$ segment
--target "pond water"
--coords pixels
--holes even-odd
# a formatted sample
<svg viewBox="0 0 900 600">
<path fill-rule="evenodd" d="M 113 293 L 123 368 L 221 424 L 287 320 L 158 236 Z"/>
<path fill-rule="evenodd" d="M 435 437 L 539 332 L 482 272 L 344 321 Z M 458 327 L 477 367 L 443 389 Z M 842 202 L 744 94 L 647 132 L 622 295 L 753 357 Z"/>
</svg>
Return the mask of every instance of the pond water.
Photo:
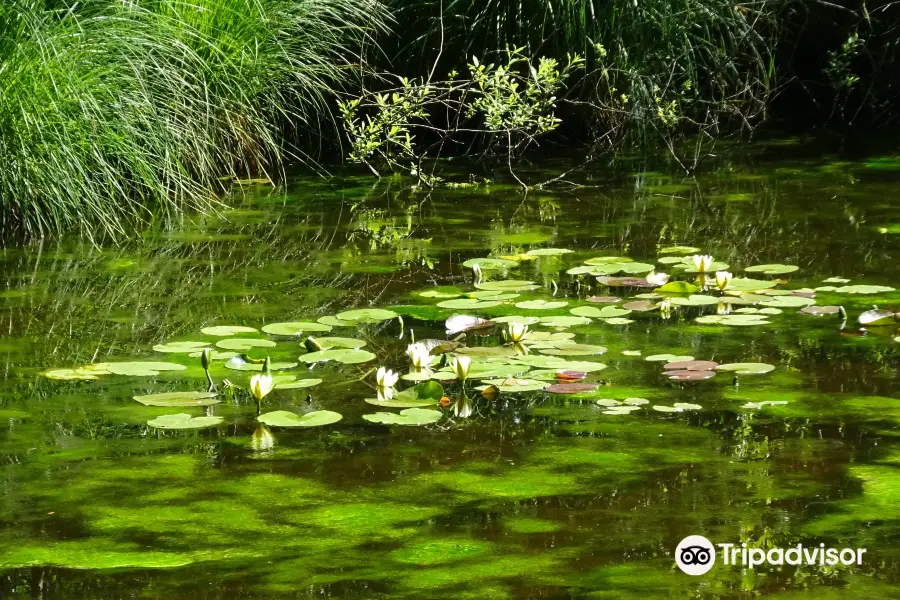
<svg viewBox="0 0 900 600">
<path fill-rule="evenodd" d="M 248 187 L 221 216 L 194 219 L 123 245 L 98 248 L 73 239 L 5 249 L 2 254 L 0 420 L 0 597 L 19 598 L 655 598 L 890 598 L 900 577 L 900 414 L 897 323 L 861 330 L 858 319 L 865 310 L 899 308 L 900 162 L 889 157 L 823 156 L 816 146 L 780 142 L 724 154 L 692 181 L 635 160 L 580 176 L 581 189 L 523 194 L 504 182 L 424 193 L 409 181 L 340 173 L 332 180 L 296 176 L 285 191 Z M 411 418 L 376 397 L 375 368 L 411 373 L 406 347 L 414 339 L 447 339 L 444 321 L 454 313 L 532 323 L 523 346 L 508 345 L 497 330 L 468 331 L 455 353 L 473 356 L 465 393 L 444 362 L 418 378 L 438 377 L 447 401 L 429 384 Z M 861 566 L 716 566 L 695 578 L 678 571 L 674 557 L 679 540 L 691 534 L 756 548 L 833 546 L 868 549 Z M 257 363 L 225 362 L 229 352 L 271 358 L 283 383 L 262 400 L 262 413 L 333 411 L 342 419 L 313 427 L 259 426 L 256 406 L 245 391 Z M 216 349 L 210 372 L 220 394 L 207 406 L 146 406 L 133 396 L 208 389 L 196 350 Z M 602 285 L 597 276 L 645 277 L 650 268 L 701 288 L 658 297 L 652 288 Z M 735 276 L 724 292 L 689 271 L 694 253 L 712 256 Z M 196 429 L 165 429 L 147 423 L 169 414 L 213 417 Z M 327 362 L 303 360 L 307 335 L 325 339 Z M 675 381 L 664 374 L 673 358 L 720 363 L 688 366 Z M 466 260 L 489 257 L 478 288 Z M 558 380 L 558 371 L 582 371 L 581 388 Z M 811 315 L 807 305 L 844 307 L 846 314 Z M 536 178 L 565 166 L 553 163 L 527 173 Z M 501 388 L 490 400 L 478 389 L 489 381 Z M 340 313 L 361 308 L 388 309 L 391 313 Z M 216 325 L 254 328 L 233 333 Z M 232 339 L 266 340 L 249 346 Z M 415 385 L 401 378 L 397 391 Z"/>
</svg>

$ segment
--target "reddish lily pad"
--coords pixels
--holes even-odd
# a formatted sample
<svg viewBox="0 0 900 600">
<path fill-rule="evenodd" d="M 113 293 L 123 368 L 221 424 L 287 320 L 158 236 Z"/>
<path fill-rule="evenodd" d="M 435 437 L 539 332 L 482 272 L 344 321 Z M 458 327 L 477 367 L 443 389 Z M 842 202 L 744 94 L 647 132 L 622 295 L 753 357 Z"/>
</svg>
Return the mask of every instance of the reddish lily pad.
<svg viewBox="0 0 900 600">
<path fill-rule="evenodd" d="M 628 287 L 653 288 L 657 286 L 653 283 L 648 282 L 645 278 L 625 277 L 616 277 L 600 276 L 596 278 L 598 282 L 609 287 Z"/>
<path fill-rule="evenodd" d="M 613 296 L 592 296 L 584 299 L 585 301 L 593 303 L 614 303 L 620 301 L 620 298 Z"/>
<path fill-rule="evenodd" d="M 587 376 L 586 372 L 570 370 L 561 370 L 556 372 L 556 377 L 561 380 L 570 381 L 575 381 L 583 379 Z"/>
<path fill-rule="evenodd" d="M 692 360 L 690 361 L 683 361 L 671 362 L 664 365 L 664 369 L 668 371 L 675 371 L 679 370 L 692 371 L 711 371 L 715 369 L 719 366 L 719 363 L 712 361 L 702 361 Z"/>
</svg>

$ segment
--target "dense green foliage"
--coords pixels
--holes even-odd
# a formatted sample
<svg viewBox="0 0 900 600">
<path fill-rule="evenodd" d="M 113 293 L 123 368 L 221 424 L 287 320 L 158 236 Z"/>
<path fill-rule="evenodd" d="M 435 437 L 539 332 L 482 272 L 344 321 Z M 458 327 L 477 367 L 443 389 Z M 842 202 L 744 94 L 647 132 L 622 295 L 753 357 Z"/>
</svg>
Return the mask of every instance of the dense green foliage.
<svg viewBox="0 0 900 600">
<path fill-rule="evenodd" d="M 210 209 L 223 180 L 253 174 L 274 177 L 291 146 L 285 140 L 285 123 L 315 132 L 332 93 L 352 71 L 345 68 L 355 60 L 371 28 L 380 26 L 382 14 L 375 0 L 155 0 L 138 4 L 96 0 L 73 4 L 48 2 L 5 2 L 0 9 L 0 103 L 0 217 L 4 229 L 39 235 L 73 227 L 88 233 L 122 233 L 129 222 L 170 216 L 183 207 Z"/>
</svg>

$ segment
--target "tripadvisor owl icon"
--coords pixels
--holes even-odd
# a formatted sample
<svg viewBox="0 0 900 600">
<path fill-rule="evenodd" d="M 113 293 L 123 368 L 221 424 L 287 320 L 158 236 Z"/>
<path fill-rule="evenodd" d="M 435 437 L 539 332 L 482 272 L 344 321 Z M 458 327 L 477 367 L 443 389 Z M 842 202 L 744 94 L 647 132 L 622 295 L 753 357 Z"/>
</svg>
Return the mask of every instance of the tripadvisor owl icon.
<svg viewBox="0 0 900 600">
<path fill-rule="evenodd" d="M 684 573 L 695 576 L 707 573 L 715 565 L 715 552 L 714 545 L 707 538 L 697 535 L 692 535 L 683 539 L 678 545 L 675 552 L 675 559 L 678 566 Z"/>
</svg>

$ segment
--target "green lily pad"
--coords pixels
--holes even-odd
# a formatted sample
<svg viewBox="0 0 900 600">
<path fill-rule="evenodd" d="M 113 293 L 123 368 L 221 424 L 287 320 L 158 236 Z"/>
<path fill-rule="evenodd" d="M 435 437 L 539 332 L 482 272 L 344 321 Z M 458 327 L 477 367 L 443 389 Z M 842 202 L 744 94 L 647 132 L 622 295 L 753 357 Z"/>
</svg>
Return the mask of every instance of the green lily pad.
<svg viewBox="0 0 900 600">
<path fill-rule="evenodd" d="M 505 293 L 499 290 L 480 290 L 478 291 L 465 293 L 466 297 L 479 299 L 480 300 L 489 300 L 498 301 L 518 298 L 521 294 L 513 293 Z"/>
<path fill-rule="evenodd" d="M 604 318 L 604 322 L 611 325 L 625 325 L 629 324 L 634 323 L 634 320 L 626 318 L 618 317 L 611 318 L 605 319 Z"/>
<path fill-rule="evenodd" d="M 565 254 L 574 252 L 568 249 L 554 248 L 543 248 L 541 249 L 537 249 L 531 250 L 526 253 L 529 256 L 553 256 Z"/>
<path fill-rule="evenodd" d="M 759 303 L 762 306 L 777 308 L 800 308 L 813 305 L 816 303 L 815 299 L 798 296 L 777 296 Z"/>
<path fill-rule="evenodd" d="M 680 355 L 666 354 L 657 354 L 645 357 L 645 361 L 656 362 L 671 362 L 690 361 L 695 360 L 693 356 Z"/>
<path fill-rule="evenodd" d="M 731 326 L 757 326 L 771 324 L 766 320 L 765 315 L 751 314 L 731 314 L 729 315 L 705 315 L 698 317 L 695 321 L 702 324 L 717 324 Z"/>
<path fill-rule="evenodd" d="M 214 416 L 191 417 L 190 414 L 183 414 L 163 415 L 152 420 L 146 421 L 148 425 L 155 428 L 171 430 L 198 429 L 216 426 L 222 423 L 224 417 Z"/>
<path fill-rule="evenodd" d="M 508 292 L 514 292 L 538 289 L 540 286 L 531 281 L 519 280 L 503 280 L 499 281 L 488 281 L 475 284 L 475 287 L 481 290 L 498 290 Z"/>
<path fill-rule="evenodd" d="M 517 357 L 514 361 L 521 364 L 544 369 L 550 369 L 576 371 L 588 373 L 602 370 L 608 367 L 602 363 L 586 361 L 571 361 L 554 356 L 544 355 L 529 355 Z"/>
<path fill-rule="evenodd" d="M 601 308 L 593 306 L 582 306 L 571 309 L 569 312 L 574 315 L 583 317 L 607 319 L 611 318 L 620 317 L 630 314 L 632 311 L 627 309 L 614 306 L 605 306 Z"/>
<path fill-rule="evenodd" d="M 762 374 L 770 372 L 775 369 L 775 366 L 767 363 L 729 363 L 727 364 L 720 364 L 717 368 L 717 370 L 734 372 L 737 374 L 747 375 L 754 374 Z"/>
<path fill-rule="evenodd" d="M 597 355 L 605 353 L 608 348 L 597 345 L 570 343 L 564 344 L 559 342 L 556 347 L 541 349 L 540 353 L 558 356 L 578 356 Z"/>
<path fill-rule="evenodd" d="M 345 364 L 356 364 L 368 362 L 377 358 L 375 354 L 364 350 L 356 349 L 329 349 L 310 353 L 300 356 L 299 360 L 308 363 L 331 361 L 339 362 Z"/>
<path fill-rule="evenodd" d="M 835 289 L 834 292 L 838 293 L 859 294 L 867 295 L 872 294 L 883 293 L 895 291 L 895 288 L 887 286 L 873 285 L 854 285 L 852 286 L 843 286 Z"/>
<path fill-rule="evenodd" d="M 659 293 L 678 294 L 692 294 L 700 291 L 699 287 L 691 283 L 680 281 L 671 281 L 659 287 L 654 290 Z"/>
<path fill-rule="evenodd" d="M 96 363 L 90 367 L 99 370 L 104 370 L 109 373 L 113 374 L 131 376 L 155 376 L 164 371 L 178 371 L 188 368 L 181 364 L 164 362 L 122 362 L 118 363 Z"/>
<path fill-rule="evenodd" d="M 78 368 L 73 369 L 69 368 L 65 368 L 63 369 L 52 369 L 42 373 L 43 376 L 53 380 L 94 380 L 98 379 L 98 375 L 106 374 L 102 372 L 99 373 L 95 371 Z"/>
<path fill-rule="evenodd" d="M 462 298 L 443 301 L 437 304 L 438 307 L 450 309 L 456 309 L 473 310 L 489 308 L 497 306 L 503 303 L 499 301 L 481 300 L 474 298 Z"/>
<path fill-rule="evenodd" d="M 246 351 L 255 348 L 266 348 L 275 347 L 276 343 L 266 339 L 242 338 L 226 338 L 215 343 L 217 347 L 225 350 L 242 351 Z"/>
<path fill-rule="evenodd" d="M 222 337 L 226 337 L 244 333 L 255 333 L 258 331 L 256 328 L 244 326 L 212 326 L 201 329 L 201 332 L 207 335 Z"/>
<path fill-rule="evenodd" d="M 769 275 L 778 275 L 791 273 L 799 270 L 799 267 L 795 265 L 775 264 L 764 264 L 760 265 L 756 265 L 745 268 L 745 272 L 760 272 Z"/>
<path fill-rule="evenodd" d="M 325 325 L 329 327 L 351 327 L 356 325 L 356 323 L 352 321 L 347 321 L 339 319 L 335 316 L 327 315 L 329 316 L 324 316 L 317 319 L 317 324 Z"/>
<path fill-rule="evenodd" d="M 324 337 L 320 338 L 315 338 L 323 349 L 338 348 L 357 349 L 366 346 L 366 342 L 363 340 L 353 338 L 339 337 Z"/>
<path fill-rule="evenodd" d="M 287 336 L 292 337 L 297 336 L 305 332 L 327 332 L 333 328 L 329 325 L 323 324 L 319 322 L 283 322 L 269 324 L 263 327 L 262 331 L 271 335 Z"/>
<path fill-rule="evenodd" d="M 830 277 L 822 281 L 825 283 L 848 283 L 852 280 L 839 277 Z"/>
<path fill-rule="evenodd" d="M 593 273 L 600 275 L 614 275 L 619 273 L 632 274 L 644 274 L 654 270 L 654 264 L 635 262 L 625 262 L 621 263 L 609 263 L 595 266 Z"/>
<path fill-rule="evenodd" d="M 591 323 L 591 319 L 583 316 L 549 316 L 540 318 L 540 324 L 552 327 L 563 327 L 561 328 L 583 325 Z"/>
<path fill-rule="evenodd" d="M 503 316 L 490 319 L 493 322 L 507 324 L 511 323 L 531 325 L 539 323 L 540 321 L 539 317 L 529 316 L 510 315 L 512 316 Z"/>
<path fill-rule="evenodd" d="M 497 387 L 501 392 L 510 393 L 542 390 L 548 386 L 548 382 L 528 379 L 509 378 L 503 379 L 488 379 L 482 380 L 483 385 L 476 387 L 477 390 L 481 391 L 492 385 Z"/>
<path fill-rule="evenodd" d="M 164 353 L 182 353 L 189 354 L 210 346 L 208 342 L 181 341 L 182 342 L 170 342 L 153 346 L 153 351 Z"/>
<path fill-rule="evenodd" d="M 401 425 L 408 426 L 425 425 L 433 423 L 437 421 L 443 416 L 441 412 L 436 410 L 419 408 L 409 408 L 399 412 L 399 414 L 384 412 L 363 415 L 363 419 L 373 423 L 392 425 Z"/>
<path fill-rule="evenodd" d="M 224 367 L 232 370 L 261 372 L 265 363 L 257 363 L 245 361 L 239 356 L 235 356 L 225 362 Z M 291 369 L 299 365 L 295 362 L 270 362 L 270 369 L 274 371 Z"/>
<path fill-rule="evenodd" d="M 585 260 L 583 264 L 595 266 L 615 263 L 624 263 L 633 262 L 630 258 L 619 256 L 603 256 L 599 257 L 595 257 Z"/>
<path fill-rule="evenodd" d="M 558 309 L 566 306 L 569 302 L 565 301 L 557 301 L 535 300 L 519 302 L 514 305 L 518 308 L 528 310 L 549 310 Z"/>
<path fill-rule="evenodd" d="M 434 406 L 440 401 L 444 394 L 443 387 L 438 383 L 434 381 L 429 381 L 402 391 L 394 395 L 392 399 L 388 400 L 379 400 L 376 398 L 366 398 L 366 402 L 373 405 L 392 408 L 410 408 Z"/>
<path fill-rule="evenodd" d="M 492 258 L 476 258 L 465 261 L 462 265 L 467 268 L 471 268 L 477 265 L 483 270 L 504 270 L 509 268 L 518 266 L 518 262 L 513 260 Z"/>
<path fill-rule="evenodd" d="M 682 306 L 701 306 L 714 305 L 718 303 L 719 299 L 713 296 L 693 294 L 687 297 L 674 297 L 670 298 L 670 304 Z"/>
<path fill-rule="evenodd" d="M 775 287 L 778 284 L 774 281 L 768 280 L 760 280 L 749 278 L 744 278 L 736 277 L 731 279 L 728 285 L 728 290 L 737 291 L 754 291 L 767 289 Z"/>
<path fill-rule="evenodd" d="M 168 407 L 203 406 L 218 404 L 220 402 L 216 398 L 216 394 L 212 392 L 186 391 L 180 392 L 172 392 L 134 396 L 133 399 L 147 406 Z"/>
<path fill-rule="evenodd" d="M 658 250 L 659 254 L 696 254 L 700 252 L 700 248 L 689 246 L 668 246 L 670 247 L 665 247 Z"/>
<path fill-rule="evenodd" d="M 263 414 L 257 417 L 258 421 L 269 426 L 282 427 L 314 427 L 327 425 L 335 423 L 339 421 L 343 418 L 341 414 L 331 411 L 323 410 L 315 411 L 301 415 L 288 411 L 280 410 Z"/>
<path fill-rule="evenodd" d="M 281 390 L 302 389 L 312 387 L 321 384 L 323 380 L 315 378 L 310 378 L 306 379 L 302 379 L 289 381 L 284 383 L 276 382 L 276 389 Z"/>
<path fill-rule="evenodd" d="M 336 317 L 343 321 L 366 322 L 375 323 L 396 318 L 398 314 L 391 310 L 375 308 L 367 308 L 347 311 L 337 314 Z"/>
<path fill-rule="evenodd" d="M 239 353 L 231 351 L 226 351 L 212 350 L 210 354 L 210 360 L 227 360 L 239 355 Z M 202 356 L 202 351 L 198 352 L 192 352 L 189 356 L 193 358 L 198 358 Z"/>
<path fill-rule="evenodd" d="M 555 348 L 557 342 L 566 342 L 574 338 L 576 334 L 569 332 L 531 331 L 529 337 L 523 342 L 527 345 L 533 344 L 536 342 L 552 342 Z"/>
</svg>

